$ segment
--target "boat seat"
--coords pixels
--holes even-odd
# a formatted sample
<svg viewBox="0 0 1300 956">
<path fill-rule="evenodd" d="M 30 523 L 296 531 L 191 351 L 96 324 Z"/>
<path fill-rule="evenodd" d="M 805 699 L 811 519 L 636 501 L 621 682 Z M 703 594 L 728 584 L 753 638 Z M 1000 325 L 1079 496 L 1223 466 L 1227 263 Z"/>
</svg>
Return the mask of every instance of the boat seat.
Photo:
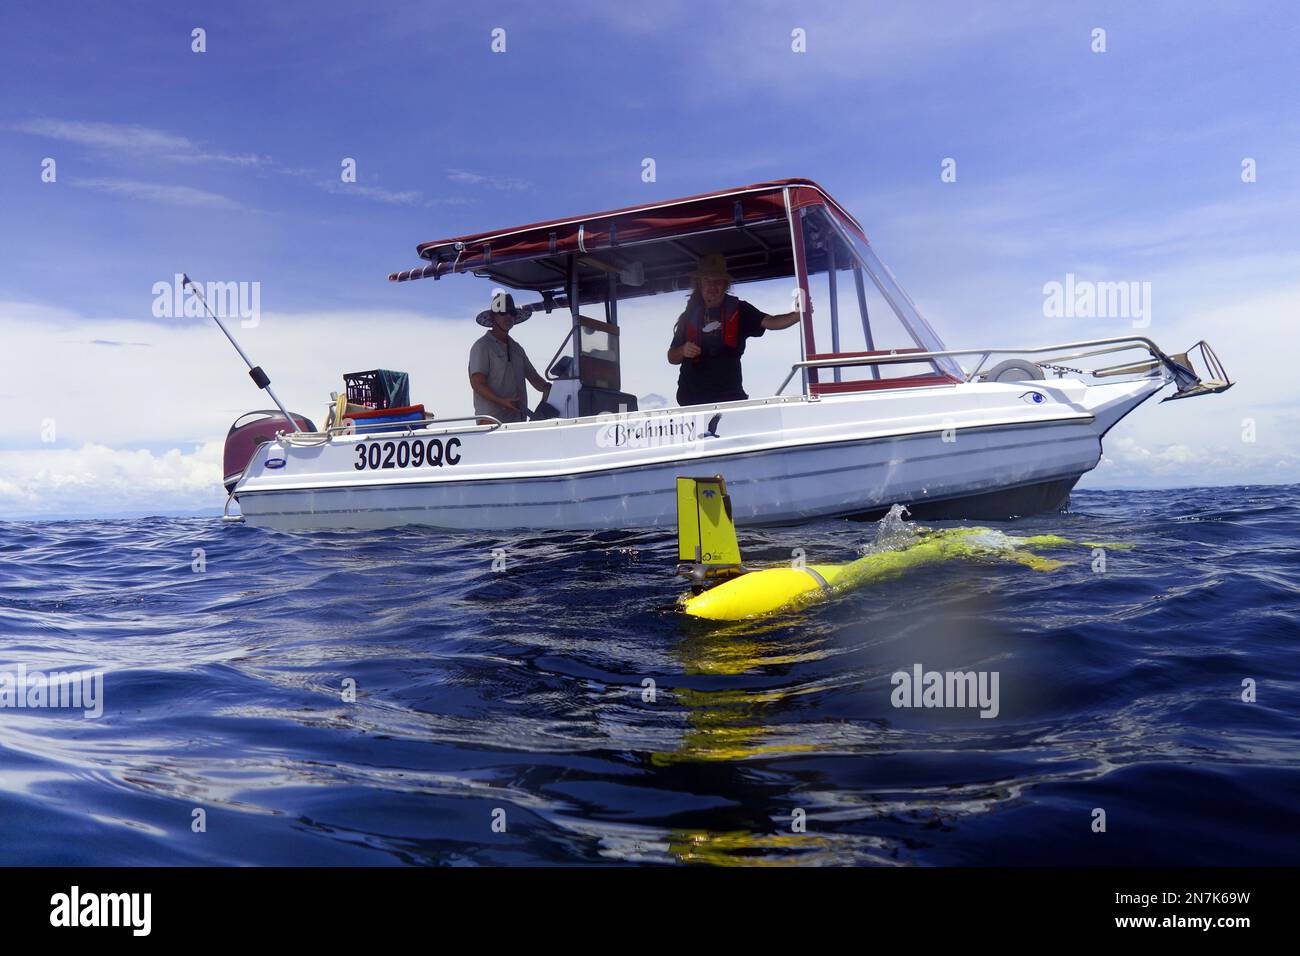
<svg viewBox="0 0 1300 956">
<path fill-rule="evenodd" d="M 584 386 L 579 391 L 579 416 L 586 416 L 607 413 L 632 412 L 637 410 L 637 396 L 619 391 Z"/>
</svg>

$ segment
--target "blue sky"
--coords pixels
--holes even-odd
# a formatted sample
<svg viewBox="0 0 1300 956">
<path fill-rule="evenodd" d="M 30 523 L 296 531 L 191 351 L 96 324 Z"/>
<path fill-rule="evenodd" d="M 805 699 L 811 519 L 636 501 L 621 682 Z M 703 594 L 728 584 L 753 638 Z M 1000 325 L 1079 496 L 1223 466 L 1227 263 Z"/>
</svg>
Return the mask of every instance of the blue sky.
<svg viewBox="0 0 1300 956">
<path fill-rule="evenodd" d="M 417 241 L 787 176 L 814 177 L 859 217 L 880 253 L 949 345 L 1036 344 L 1129 331 L 1114 320 L 1044 319 L 1042 284 L 1066 276 L 1153 283 L 1152 338 L 1173 350 L 1207 337 L 1240 384 L 1222 397 L 1142 409 L 1113 433 L 1093 487 L 1300 481 L 1300 402 L 1278 356 L 1295 351 L 1300 293 L 1300 7 L 1286 3 L 808 3 L 474 4 L 236 3 L 4 4 L 0 14 L 0 326 L 5 422 L 0 428 L 0 516 L 219 505 L 219 440 L 238 411 L 264 404 L 217 331 L 196 322 L 152 317 L 153 284 L 183 270 L 207 280 L 260 282 L 263 323 L 240 334 L 290 404 L 318 417 L 339 372 L 377 365 L 410 369 L 416 394 L 450 415 L 464 388 L 463 358 L 488 286 L 472 278 L 390 285 L 387 272 L 414 264 Z M 659 360 L 674 315 L 647 313 L 638 330 L 633 392 L 671 394 L 672 374 Z M 747 356 L 747 379 L 780 378 L 797 344 L 772 336 Z M 537 318 L 518 333 L 539 365 L 564 331 Z M 344 157 L 357 160 L 357 183 L 339 182 Z M 940 182 L 940 162 L 956 159 L 957 182 Z M 193 28 L 206 29 L 207 52 L 191 52 Z M 655 159 L 657 182 L 641 181 L 642 158 Z M 807 53 L 791 52 L 793 29 L 806 31 Z M 1241 182 L 1244 158 L 1256 160 L 1257 182 Z M 41 182 L 43 159 L 56 160 L 57 181 Z M 1106 30 L 1106 53 L 1091 51 L 1093 29 Z M 506 52 L 491 52 L 493 29 L 505 29 Z M 1241 441 L 1245 420 L 1254 421 L 1256 441 Z"/>
</svg>

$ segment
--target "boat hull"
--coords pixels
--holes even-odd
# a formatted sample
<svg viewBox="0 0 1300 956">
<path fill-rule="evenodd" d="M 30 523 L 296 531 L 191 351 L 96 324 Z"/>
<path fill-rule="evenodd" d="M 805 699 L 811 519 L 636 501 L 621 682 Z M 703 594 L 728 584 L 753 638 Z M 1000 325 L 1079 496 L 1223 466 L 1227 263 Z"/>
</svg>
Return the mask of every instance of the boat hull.
<svg viewBox="0 0 1300 956">
<path fill-rule="evenodd" d="M 966 519 L 992 521 L 1010 520 L 1032 514 L 1065 510 L 1069 507 L 1070 494 L 1082 475 L 1053 480 L 949 499 L 906 502 L 910 517 L 925 520 L 957 520 Z M 853 520 L 876 521 L 888 514 L 888 508 L 877 508 L 851 516 Z"/>
<path fill-rule="evenodd" d="M 240 498 L 242 512 L 249 523 L 279 528 L 378 528 L 417 523 L 458 530 L 654 528 L 675 524 L 675 478 L 686 473 L 723 474 L 732 492 L 737 525 L 794 524 L 821 517 L 858 515 L 902 502 L 916 509 L 947 501 L 950 512 L 962 499 L 971 499 L 968 517 L 988 517 L 989 498 L 1002 494 L 1007 516 L 1059 505 L 1059 497 L 1047 503 L 1039 490 L 1045 485 L 1069 487 L 1098 462 L 1099 442 L 1085 425 L 1035 431 L 1033 440 L 1052 443 L 1051 453 L 1027 462 L 1021 444 L 1030 436 L 1027 428 L 985 437 L 978 451 L 960 452 L 942 447 L 938 436 L 853 443 L 820 450 L 719 456 L 704 463 L 691 460 L 593 475 L 375 487 L 317 489 Z"/>
<path fill-rule="evenodd" d="M 342 436 L 320 445 L 275 442 L 261 448 L 234 492 L 246 523 L 278 529 L 379 528 L 415 524 L 454 530 L 572 529 L 581 530 L 667 527 L 675 522 L 677 476 L 722 474 L 728 480 L 738 526 L 796 524 L 823 517 L 869 515 L 897 503 L 945 517 L 1010 517 L 1063 506 L 1075 481 L 1099 462 L 1104 430 L 1163 385 L 1159 380 L 1117 385 L 985 383 L 910 389 L 822 400 L 772 400 L 640 413 L 619 417 L 389 436 Z M 435 441 L 440 465 L 411 466 L 410 445 L 421 441 L 431 459 Z M 1036 391 L 1043 399 L 1022 400 Z"/>
</svg>

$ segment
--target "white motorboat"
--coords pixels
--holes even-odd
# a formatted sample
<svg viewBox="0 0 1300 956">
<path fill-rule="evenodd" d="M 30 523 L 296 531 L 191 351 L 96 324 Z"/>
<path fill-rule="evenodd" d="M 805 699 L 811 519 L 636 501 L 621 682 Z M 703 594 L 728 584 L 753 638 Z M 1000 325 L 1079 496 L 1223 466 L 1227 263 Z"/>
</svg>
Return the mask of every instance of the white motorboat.
<svg viewBox="0 0 1300 956">
<path fill-rule="evenodd" d="M 507 424 L 483 414 L 363 425 L 339 403 L 339 419 L 321 428 L 282 409 L 234 426 L 227 444 L 227 486 L 246 523 L 273 528 L 371 528 L 410 524 L 473 530 L 642 528 L 674 525 L 677 476 L 723 474 L 735 495 L 737 525 L 784 524 L 831 516 L 872 516 L 898 503 L 929 517 L 1005 518 L 1064 506 L 1078 478 L 1099 464 L 1102 438 L 1121 418 L 1172 383 L 1171 400 L 1222 391 L 1232 384 L 1206 342 L 1172 355 L 1141 335 L 1044 346 L 947 349 L 875 253 L 858 222 L 814 182 L 793 179 L 421 244 L 422 266 L 389 275 L 396 282 L 472 273 L 497 286 L 539 296 L 530 312 L 566 317 L 566 333 L 545 373 L 551 385 L 546 417 Z M 699 257 L 720 252 L 736 284 L 781 283 L 799 312 L 800 357 L 776 394 L 739 401 L 641 410 L 621 385 L 618 303 L 637 297 L 673 294 L 664 309 L 676 314 Z M 867 347 L 852 352 L 840 348 L 850 326 Z"/>
</svg>

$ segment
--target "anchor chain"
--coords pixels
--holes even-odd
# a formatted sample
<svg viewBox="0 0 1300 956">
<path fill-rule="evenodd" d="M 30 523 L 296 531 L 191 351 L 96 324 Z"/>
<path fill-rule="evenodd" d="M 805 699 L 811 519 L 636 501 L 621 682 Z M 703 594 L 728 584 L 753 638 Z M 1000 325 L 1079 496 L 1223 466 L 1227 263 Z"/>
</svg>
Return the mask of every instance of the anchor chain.
<svg viewBox="0 0 1300 956">
<path fill-rule="evenodd" d="M 1057 372 L 1057 378 L 1062 378 L 1068 373 L 1073 373 L 1082 376 L 1088 374 L 1083 370 L 1075 368 L 1047 363 L 1039 362 L 1039 367 Z"/>
</svg>

